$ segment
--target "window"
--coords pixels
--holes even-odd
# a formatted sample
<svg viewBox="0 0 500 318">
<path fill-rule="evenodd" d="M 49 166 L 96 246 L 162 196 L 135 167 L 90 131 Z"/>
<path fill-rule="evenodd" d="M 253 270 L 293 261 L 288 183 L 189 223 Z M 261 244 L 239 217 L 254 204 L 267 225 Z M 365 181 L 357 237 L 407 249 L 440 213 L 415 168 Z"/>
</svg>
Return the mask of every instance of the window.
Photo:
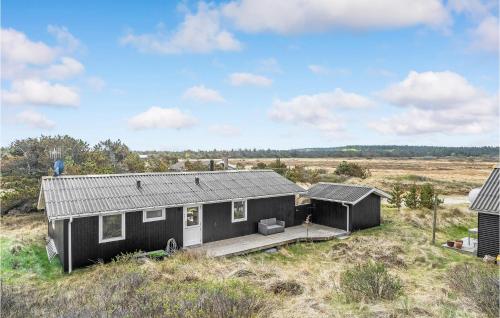
<svg viewBox="0 0 500 318">
<path fill-rule="evenodd" d="M 154 221 L 165 220 L 165 209 L 153 209 L 149 210 L 144 210 L 143 213 L 143 222 L 150 222 Z"/>
<path fill-rule="evenodd" d="M 239 201 L 232 201 L 232 222 L 236 222 L 245 221 L 247 220 L 247 202 L 246 200 L 243 200 Z"/>
<path fill-rule="evenodd" d="M 199 224 L 199 217 L 200 207 L 198 206 L 195 206 L 191 207 L 186 207 L 186 227 L 198 226 Z"/>
<path fill-rule="evenodd" d="M 125 239 L 125 213 L 117 213 L 113 214 L 99 215 L 99 242 L 102 243 L 114 241 L 121 240 Z"/>
</svg>

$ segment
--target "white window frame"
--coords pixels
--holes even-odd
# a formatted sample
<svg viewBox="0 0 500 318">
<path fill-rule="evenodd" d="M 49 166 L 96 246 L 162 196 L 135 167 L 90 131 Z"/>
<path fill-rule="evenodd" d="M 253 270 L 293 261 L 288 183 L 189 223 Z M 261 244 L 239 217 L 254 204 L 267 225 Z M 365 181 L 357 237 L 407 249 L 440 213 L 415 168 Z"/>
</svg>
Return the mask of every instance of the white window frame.
<svg viewBox="0 0 500 318">
<path fill-rule="evenodd" d="M 125 212 L 119 212 L 115 213 L 99 214 L 99 243 L 104 243 L 122 240 L 124 240 L 126 236 L 125 229 L 125 220 L 126 216 Z M 105 216 L 116 215 L 120 214 L 122 219 L 121 236 L 119 237 L 110 238 L 106 239 L 103 239 L 103 222 L 102 218 Z"/>
<path fill-rule="evenodd" d="M 149 222 L 159 221 L 167 219 L 166 218 L 166 209 L 164 208 L 153 208 L 149 209 L 143 210 L 143 221 L 144 223 Z M 162 211 L 162 215 L 160 217 L 152 218 L 147 218 L 147 212 L 150 211 L 157 211 L 155 210 L 160 210 Z"/>
<path fill-rule="evenodd" d="M 245 199 L 239 199 L 231 201 L 231 219 L 232 223 L 248 221 L 247 220 L 248 215 L 247 210 L 247 200 Z M 244 218 L 238 219 L 234 219 L 234 206 L 235 202 L 244 202 L 244 210 L 245 214 Z"/>
</svg>

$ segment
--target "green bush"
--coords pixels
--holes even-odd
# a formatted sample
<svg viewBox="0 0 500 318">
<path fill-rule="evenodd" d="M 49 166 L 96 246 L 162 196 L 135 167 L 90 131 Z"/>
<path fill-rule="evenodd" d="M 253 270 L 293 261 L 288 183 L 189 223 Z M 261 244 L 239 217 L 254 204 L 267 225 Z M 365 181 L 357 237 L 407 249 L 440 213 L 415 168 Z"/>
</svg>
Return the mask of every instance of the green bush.
<svg viewBox="0 0 500 318">
<path fill-rule="evenodd" d="M 474 266 L 470 264 L 462 264 L 457 266 L 449 272 L 448 278 L 450 287 L 468 299 L 471 304 L 490 317 L 499 317 L 499 306 L 500 292 L 499 294 L 500 284 L 498 275 L 498 271 L 496 268 L 490 269 L 480 266 Z"/>
<path fill-rule="evenodd" d="M 407 193 L 405 194 L 404 199 L 405 206 L 411 209 L 415 209 L 419 207 L 420 205 L 419 190 L 416 184 L 412 184 L 409 188 Z"/>
<path fill-rule="evenodd" d="M 392 275 L 387 271 L 384 264 L 371 262 L 363 265 L 358 265 L 351 269 L 347 270 L 341 274 L 340 281 L 340 290 L 345 296 L 348 301 L 374 300 L 392 300 L 399 296 L 402 292 L 402 286 L 399 278 Z"/>
<path fill-rule="evenodd" d="M 437 201 L 438 202 L 434 202 L 436 193 L 434 186 L 431 184 L 427 183 L 423 185 L 422 184 L 420 191 L 420 206 L 428 209 L 432 209 L 434 206 L 434 204 L 437 203 L 437 207 L 438 206 L 444 202 L 442 200 L 438 198 Z"/>
<path fill-rule="evenodd" d="M 351 163 L 346 161 L 342 161 L 337 167 L 334 174 L 347 176 L 351 177 L 366 178 L 370 176 L 371 175 L 370 170 L 356 163 Z"/>
</svg>

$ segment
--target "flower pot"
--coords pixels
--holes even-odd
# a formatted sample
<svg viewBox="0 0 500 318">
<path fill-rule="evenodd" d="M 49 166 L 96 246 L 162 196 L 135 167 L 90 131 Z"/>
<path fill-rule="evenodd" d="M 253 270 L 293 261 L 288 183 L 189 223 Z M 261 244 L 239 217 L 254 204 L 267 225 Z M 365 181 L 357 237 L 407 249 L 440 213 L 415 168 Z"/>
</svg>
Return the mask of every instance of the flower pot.
<svg viewBox="0 0 500 318">
<path fill-rule="evenodd" d="M 454 244 L 454 247 L 458 249 L 461 249 L 463 245 L 463 241 L 461 240 L 456 240 Z"/>
<path fill-rule="evenodd" d="M 446 243 L 448 247 L 453 247 L 455 242 L 453 241 L 447 241 Z"/>
</svg>

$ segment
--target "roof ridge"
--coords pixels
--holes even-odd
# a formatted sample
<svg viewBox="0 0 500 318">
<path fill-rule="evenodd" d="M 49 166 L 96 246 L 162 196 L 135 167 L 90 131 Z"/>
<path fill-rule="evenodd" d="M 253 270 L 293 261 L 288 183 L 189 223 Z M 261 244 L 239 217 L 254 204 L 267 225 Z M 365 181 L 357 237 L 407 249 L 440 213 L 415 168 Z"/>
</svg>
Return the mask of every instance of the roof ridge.
<svg viewBox="0 0 500 318">
<path fill-rule="evenodd" d="M 341 183 L 323 182 L 319 182 L 316 184 L 326 184 L 342 186 L 348 186 L 364 188 L 375 189 L 377 188 L 371 186 L 365 185 L 349 184 Z"/>
<path fill-rule="evenodd" d="M 56 177 L 52 176 L 42 176 L 42 180 L 47 180 L 49 179 L 54 180 L 58 179 L 79 178 L 106 177 L 114 177 L 137 176 L 147 176 L 170 175 L 185 175 L 208 174 L 236 173 L 268 172 L 275 172 L 271 169 L 256 169 L 254 170 L 228 170 L 206 171 L 194 171 L 172 172 L 155 172 L 133 173 L 127 173 L 105 174 L 96 174 L 74 175 L 61 175 Z"/>
</svg>

